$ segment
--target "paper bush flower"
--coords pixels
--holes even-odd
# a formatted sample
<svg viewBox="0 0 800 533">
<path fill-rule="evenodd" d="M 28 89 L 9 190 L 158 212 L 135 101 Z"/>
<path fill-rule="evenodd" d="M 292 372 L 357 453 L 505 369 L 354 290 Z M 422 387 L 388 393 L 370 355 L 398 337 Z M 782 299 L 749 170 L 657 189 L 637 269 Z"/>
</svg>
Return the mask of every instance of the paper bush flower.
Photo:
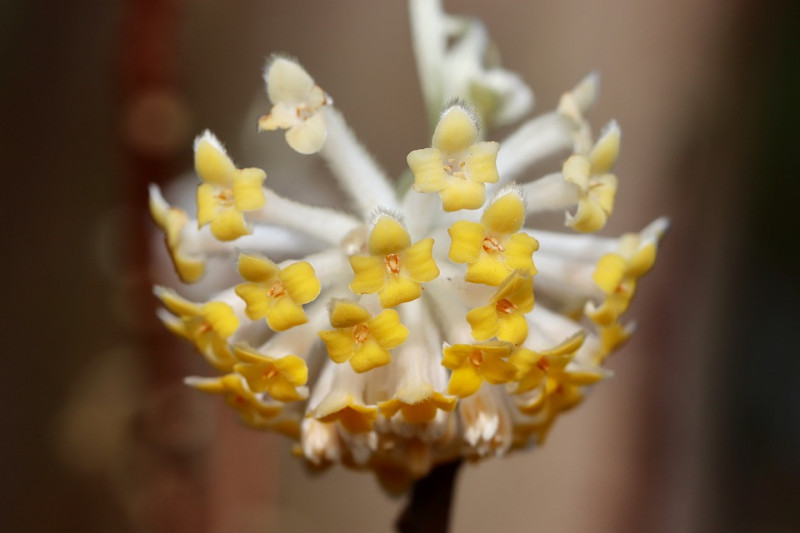
<svg viewBox="0 0 800 533">
<path fill-rule="evenodd" d="M 387 487 L 399 491 L 437 464 L 463 457 L 476 460 L 542 444 L 559 416 L 584 401 L 591 387 L 608 376 L 603 361 L 634 332 L 625 317 L 641 277 L 652 267 L 667 222 L 660 218 L 641 231 L 616 238 L 593 235 L 610 217 L 618 180 L 611 172 L 620 151 L 620 127 L 613 121 L 594 142 L 587 117 L 597 95 L 598 77 L 590 74 L 562 96 L 555 109 L 521 123 L 504 141 L 489 140 L 488 126 L 520 121 L 533 103 L 532 93 L 518 75 L 485 62 L 489 36 L 480 21 L 447 15 L 436 0 L 410 0 L 413 40 L 432 139 L 407 153 L 409 180 L 391 180 L 359 143 L 331 99 L 296 61 L 281 55 L 269 60 L 264 76 L 272 109 L 259 120 L 259 130 L 286 129 L 286 141 L 296 152 L 323 157 L 352 204 L 352 213 L 311 206 L 280 196 L 264 185 L 264 171 L 237 168 L 214 136 L 206 131 L 195 142 L 195 166 L 200 182 L 196 217 L 167 203 L 156 186 L 151 187 L 150 211 L 164 235 L 174 265 L 183 282 L 194 282 L 213 269 L 239 270 L 240 283 L 192 302 L 161 286 L 155 290 L 165 308 L 159 314 L 168 329 L 191 342 L 222 375 L 187 379 L 188 384 L 204 392 L 221 395 L 249 426 L 279 432 L 297 441 L 296 453 L 317 467 L 336 463 L 373 470 Z M 547 210 L 564 212 L 568 232 L 551 232 L 536 227 L 536 217 Z M 559 157 L 562 164 L 540 178 L 530 175 L 532 165 Z"/>
</svg>

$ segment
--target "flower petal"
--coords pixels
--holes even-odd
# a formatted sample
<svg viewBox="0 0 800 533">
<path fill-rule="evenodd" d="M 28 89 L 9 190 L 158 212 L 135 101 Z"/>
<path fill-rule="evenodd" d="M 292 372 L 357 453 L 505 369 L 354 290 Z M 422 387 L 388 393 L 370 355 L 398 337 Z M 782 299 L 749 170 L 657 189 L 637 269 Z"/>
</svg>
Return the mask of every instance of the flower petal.
<svg viewBox="0 0 800 533">
<path fill-rule="evenodd" d="M 195 140 L 194 153 L 194 161 L 195 169 L 199 177 L 206 183 L 213 184 L 224 187 L 230 187 L 232 183 L 232 176 L 236 169 L 235 165 L 226 153 L 220 142 L 217 139 L 210 131 L 207 130 Z"/>
<path fill-rule="evenodd" d="M 499 324 L 498 319 L 497 312 L 494 305 L 485 306 L 473 309 L 467 313 L 466 318 L 472 329 L 472 335 L 476 340 L 483 341 L 487 340 L 493 337 L 497 334 Z"/>
<path fill-rule="evenodd" d="M 438 277 L 440 272 L 432 256 L 432 248 L 435 241 L 431 238 L 425 238 L 409 247 L 403 252 L 402 257 L 401 268 L 405 270 L 412 279 L 418 282 L 428 282 Z"/>
<path fill-rule="evenodd" d="M 257 320 L 266 316 L 270 305 L 270 300 L 267 292 L 262 285 L 255 283 L 241 283 L 234 288 L 235 292 L 241 299 L 245 301 L 246 306 L 245 313 L 250 320 Z"/>
<path fill-rule="evenodd" d="M 374 224 L 369 236 L 368 247 L 369 253 L 375 256 L 384 256 L 393 253 L 397 253 L 409 247 L 411 243 L 409 235 L 405 228 L 398 221 L 391 217 L 386 215 L 381 215 Z"/>
<path fill-rule="evenodd" d="M 391 356 L 389 350 L 382 348 L 375 340 L 369 340 L 357 348 L 350 359 L 350 363 L 353 370 L 357 373 L 361 373 L 366 372 L 374 368 L 388 364 L 391 360 Z"/>
<path fill-rule="evenodd" d="M 286 140 L 290 147 L 299 153 L 308 155 L 318 152 L 322 147 L 326 139 L 327 133 L 324 116 L 321 111 L 317 111 L 309 118 L 291 127 L 286 131 L 285 136 Z"/>
<path fill-rule="evenodd" d="M 485 187 L 483 183 L 465 179 L 454 178 L 448 181 L 446 187 L 439 192 L 441 198 L 444 211 L 450 212 L 465 209 L 477 209 L 481 207 L 485 200 Z"/>
<path fill-rule="evenodd" d="M 236 171 L 233 177 L 233 190 L 235 206 L 240 211 L 250 211 L 259 209 L 263 207 L 265 203 L 265 196 L 262 186 L 267 174 L 262 170 L 255 168 L 248 168 Z"/>
<path fill-rule="evenodd" d="M 482 249 L 483 240 L 486 236 L 486 230 L 483 224 L 462 220 L 456 222 L 447 230 L 451 238 L 451 242 L 448 257 L 451 261 L 459 263 L 470 263 L 476 260 Z"/>
<path fill-rule="evenodd" d="M 314 80 L 300 64 L 288 58 L 276 56 L 268 63 L 265 75 L 268 95 L 272 103 L 293 103 L 305 101 L 314 85 Z"/>
<path fill-rule="evenodd" d="M 329 355 L 330 359 L 337 363 L 343 363 L 349 360 L 352 356 L 354 352 L 354 341 L 351 329 L 337 329 L 335 330 L 323 330 L 318 332 L 319 336 L 325 344 Z"/>
<path fill-rule="evenodd" d="M 478 391 L 483 383 L 483 379 L 476 369 L 471 364 L 467 363 L 457 369 L 453 370 L 450 381 L 448 385 L 448 394 L 454 395 L 463 398 L 471 395 Z"/>
<path fill-rule="evenodd" d="M 419 297 L 422 289 L 419 283 L 407 278 L 400 276 L 390 276 L 386 281 L 383 287 L 378 293 L 380 302 L 383 307 L 393 307 L 402 303 L 411 301 Z"/>
<path fill-rule="evenodd" d="M 321 286 L 312 266 L 306 261 L 296 263 L 292 264 L 281 270 L 278 276 L 281 281 L 286 287 L 289 294 L 294 301 L 299 304 L 305 304 L 311 302 L 320 294 Z"/>
<path fill-rule="evenodd" d="M 446 186 L 446 173 L 443 167 L 442 152 L 434 148 L 426 148 L 412 151 L 407 157 L 407 162 L 414 176 L 414 190 L 418 192 L 435 192 L 440 190 Z"/>
<path fill-rule="evenodd" d="M 330 313 L 330 322 L 333 327 L 338 328 L 346 328 L 355 326 L 357 324 L 367 322 L 371 317 L 370 313 L 361 306 L 355 303 L 344 300 L 335 300 Z"/>
<path fill-rule="evenodd" d="M 469 147 L 466 162 L 466 169 L 471 180 L 486 183 L 496 183 L 499 179 L 496 163 L 497 154 L 500 146 L 497 142 L 491 141 L 489 142 L 480 142 Z"/>
<path fill-rule="evenodd" d="M 496 199 L 489 204 L 485 210 L 481 218 L 481 223 L 484 224 L 489 231 L 496 234 L 506 235 L 519 231 L 523 224 L 525 219 L 525 207 L 522 198 L 516 193 L 511 191 Z"/>
<path fill-rule="evenodd" d="M 250 233 L 242 213 L 234 208 L 222 208 L 216 215 L 211 222 L 210 227 L 212 233 L 219 241 L 231 241 Z"/>
<path fill-rule="evenodd" d="M 374 256 L 351 256 L 349 261 L 354 272 L 354 278 L 349 286 L 350 290 L 356 294 L 370 294 L 378 292 L 384 286 L 386 274 L 383 257 Z"/>
<path fill-rule="evenodd" d="M 293 327 L 307 322 L 308 320 L 302 307 L 288 297 L 285 296 L 272 299 L 271 304 L 267 310 L 265 318 L 270 328 L 276 331 L 284 331 Z"/>
<path fill-rule="evenodd" d="M 454 105 L 444 112 L 434 132 L 432 142 L 432 147 L 438 149 L 447 154 L 456 154 L 465 150 L 475 143 L 478 137 L 478 129 L 474 117 L 459 105 Z"/>
<path fill-rule="evenodd" d="M 388 350 L 395 348 L 404 342 L 408 335 L 408 330 L 401 322 L 398 313 L 392 309 L 386 309 L 367 322 L 370 332 L 381 348 Z"/>
</svg>

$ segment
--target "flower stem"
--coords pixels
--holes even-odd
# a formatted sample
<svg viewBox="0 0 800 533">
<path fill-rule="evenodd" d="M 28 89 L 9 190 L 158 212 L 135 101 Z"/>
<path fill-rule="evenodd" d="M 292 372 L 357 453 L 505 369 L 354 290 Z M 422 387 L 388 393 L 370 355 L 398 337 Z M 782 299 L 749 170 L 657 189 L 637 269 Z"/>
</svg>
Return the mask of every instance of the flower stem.
<svg viewBox="0 0 800 533">
<path fill-rule="evenodd" d="M 461 459 L 436 466 L 426 477 L 420 479 L 414 483 L 407 505 L 398 518 L 396 525 L 398 533 L 446 533 L 449 529 L 450 511 L 456 477 L 462 463 Z"/>
</svg>

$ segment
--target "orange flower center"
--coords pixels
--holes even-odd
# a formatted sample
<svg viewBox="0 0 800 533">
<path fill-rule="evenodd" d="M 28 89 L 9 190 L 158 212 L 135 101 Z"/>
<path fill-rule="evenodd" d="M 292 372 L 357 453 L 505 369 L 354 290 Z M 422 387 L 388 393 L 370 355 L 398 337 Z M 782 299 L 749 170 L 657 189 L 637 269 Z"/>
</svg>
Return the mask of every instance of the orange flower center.
<svg viewBox="0 0 800 533">
<path fill-rule="evenodd" d="M 218 192 L 217 197 L 222 204 L 226 206 L 232 205 L 234 201 L 234 195 L 232 189 L 222 189 Z"/>
<path fill-rule="evenodd" d="M 269 295 L 275 298 L 278 298 L 282 296 L 287 292 L 286 287 L 281 281 L 275 281 L 270 290 L 269 291 Z"/>
<path fill-rule="evenodd" d="M 488 253 L 504 252 L 506 250 L 497 238 L 498 237 L 493 236 L 484 238 L 482 245 L 484 250 Z"/>
<path fill-rule="evenodd" d="M 476 349 L 471 352 L 469 359 L 470 363 L 477 368 L 481 366 L 484 361 L 483 354 L 480 350 Z"/>
<path fill-rule="evenodd" d="M 443 166 L 443 170 L 449 175 L 461 179 L 466 179 L 466 175 L 464 169 L 465 165 L 465 161 L 459 161 L 454 158 L 449 158 Z"/>
<path fill-rule="evenodd" d="M 536 363 L 536 367 L 540 369 L 542 372 L 547 373 L 549 369 L 550 365 L 549 361 L 545 357 L 541 357 Z"/>
<path fill-rule="evenodd" d="M 503 298 L 497 302 L 496 307 L 497 312 L 501 314 L 510 314 L 519 307 L 517 306 L 507 299 Z"/>
<path fill-rule="evenodd" d="M 276 377 L 279 373 L 278 369 L 276 368 L 274 364 L 271 363 L 267 365 L 267 366 L 262 373 L 264 378 L 269 379 Z"/>
<path fill-rule="evenodd" d="M 385 257 L 385 266 L 388 273 L 394 274 L 398 274 L 400 270 L 400 257 L 396 254 L 392 253 Z"/>
<path fill-rule="evenodd" d="M 353 338 L 356 343 L 360 344 L 365 342 L 369 336 L 369 327 L 365 324 L 357 324 L 353 329 Z"/>
</svg>

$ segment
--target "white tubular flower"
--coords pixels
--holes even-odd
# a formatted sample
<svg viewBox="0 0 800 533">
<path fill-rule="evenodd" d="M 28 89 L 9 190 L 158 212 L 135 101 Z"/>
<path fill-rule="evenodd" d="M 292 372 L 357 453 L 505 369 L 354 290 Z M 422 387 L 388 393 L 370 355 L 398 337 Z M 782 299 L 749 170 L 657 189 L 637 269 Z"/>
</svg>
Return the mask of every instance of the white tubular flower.
<svg viewBox="0 0 800 533">
<path fill-rule="evenodd" d="M 614 238 L 593 236 L 610 215 L 617 179 L 610 173 L 619 153 L 620 128 L 613 122 L 593 144 L 585 115 L 597 96 L 597 76 L 590 76 L 563 96 L 557 110 L 526 122 L 504 142 L 487 141 L 485 126 L 520 119 L 530 104 L 530 93 L 518 77 L 484 62 L 489 40 L 481 23 L 446 15 L 437 1 L 411 0 L 415 50 L 427 103 L 437 108 L 431 147 L 411 150 L 406 157 L 415 182 L 398 190 L 362 146 L 331 101 L 295 60 L 276 56 L 266 68 L 267 89 L 274 106 L 259 122 L 260 130 L 287 128 L 286 140 L 298 153 L 319 153 L 352 201 L 353 214 L 311 206 L 280 196 L 263 185 L 266 174 L 258 169 L 238 169 L 213 135 L 206 131 L 195 143 L 195 167 L 200 179 L 197 216 L 170 206 L 155 185 L 150 190 L 150 208 L 181 279 L 190 284 L 215 267 L 239 274 L 229 287 L 194 303 L 161 286 L 154 291 L 164 306 L 159 315 L 168 329 L 193 344 L 220 375 L 186 380 L 201 391 L 221 396 L 254 428 L 276 431 L 297 441 L 296 453 L 316 468 L 336 463 L 373 470 L 388 489 L 402 490 L 437 464 L 459 458 L 483 459 L 542 444 L 560 415 L 584 401 L 590 388 L 610 375 L 601 364 L 634 330 L 624 319 L 640 278 L 652 267 L 668 221 L 659 218 L 640 233 Z M 566 157 L 562 167 L 524 185 L 507 183 L 534 163 L 559 154 Z M 565 210 L 568 225 L 583 234 L 549 232 L 537 229 L 532 215 L 548 210 Z M 443 102 L 455 93 L 469 102 Z"/>
</svg>

